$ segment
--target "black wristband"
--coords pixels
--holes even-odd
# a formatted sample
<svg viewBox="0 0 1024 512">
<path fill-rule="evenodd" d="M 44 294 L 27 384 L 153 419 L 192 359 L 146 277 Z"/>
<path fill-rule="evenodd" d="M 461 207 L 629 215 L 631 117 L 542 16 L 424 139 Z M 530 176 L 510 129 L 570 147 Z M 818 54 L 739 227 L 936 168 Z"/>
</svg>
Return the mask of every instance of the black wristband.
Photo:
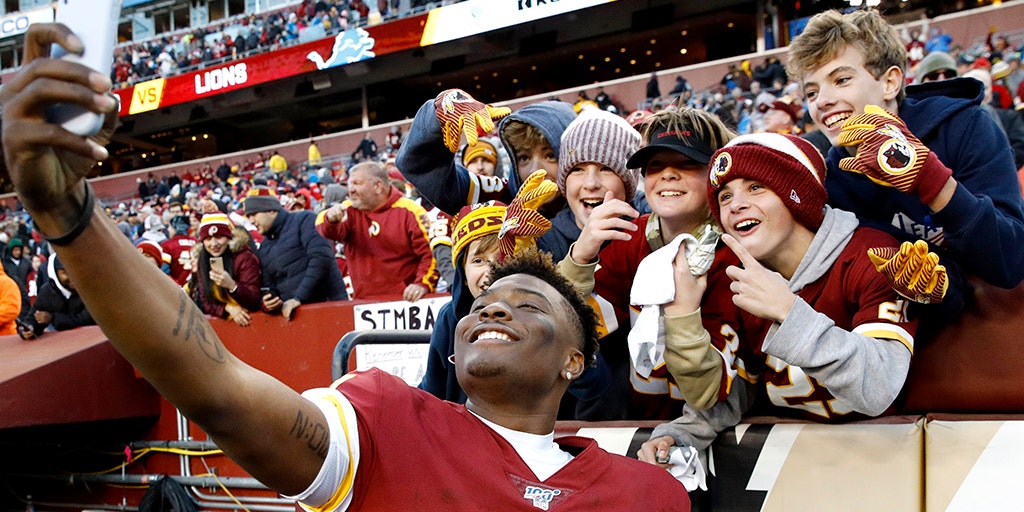
<svg viewBox="0 0 1024 512">
<path fill-rule="evenodd" d="M 55 237 L 42 236 L 48 243 L 55 246 L 64 246 L 69 244 L 77 238 L 89 225 L 94 214 L 95 204 L 95 199 L 92 187 L 86 181 L 85 185 L 86 193 L 84 203 L 84 209 L 80 214 L 78 219 L 71 229 L 65 234 Z"/>
</svg>

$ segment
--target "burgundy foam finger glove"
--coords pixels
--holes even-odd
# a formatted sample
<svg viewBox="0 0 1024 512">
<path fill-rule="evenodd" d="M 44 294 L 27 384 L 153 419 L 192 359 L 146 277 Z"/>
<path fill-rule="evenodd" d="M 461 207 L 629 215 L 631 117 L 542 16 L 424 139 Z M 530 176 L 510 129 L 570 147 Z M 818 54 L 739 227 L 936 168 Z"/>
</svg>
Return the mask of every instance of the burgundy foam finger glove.
<svg viewBox="0 0 1024 512">
<path fill-rule="evenodd" d="M 536 244 L 536 239 L 542 235 L 551 228 L 551 222 L 536 210 L 558 192 L 557 185 L 546 179 L 546 171 L 538 170 L 530 175 L 506 210 L 504 219 L 498 235 L 500 252 L 503 258 Z"/>
</svg>

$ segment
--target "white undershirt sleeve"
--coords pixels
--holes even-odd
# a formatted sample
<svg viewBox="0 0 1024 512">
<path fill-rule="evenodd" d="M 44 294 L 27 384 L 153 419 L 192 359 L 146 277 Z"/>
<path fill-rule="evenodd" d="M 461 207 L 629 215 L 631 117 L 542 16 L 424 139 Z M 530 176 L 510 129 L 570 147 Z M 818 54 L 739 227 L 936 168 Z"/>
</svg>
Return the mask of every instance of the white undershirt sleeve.
<svg viewBox="0 0 1024 512">
<path fill-rule="evenodd" d="M 358 426 L 355 412 L 351 404 L 343 394 L 333 388 L 319 388 L 306 391 L 301 395 L 318 406 L 326 418 L 329 430 L 330 442 L 327 456 L 316 478 L 307 489 L 300 494 L 287 497 L 299 501 L 302 508 L 314 512 L 344 512 L 352 501 L 353 484 L 359 462 L 359 441 Z"/>
</svg>

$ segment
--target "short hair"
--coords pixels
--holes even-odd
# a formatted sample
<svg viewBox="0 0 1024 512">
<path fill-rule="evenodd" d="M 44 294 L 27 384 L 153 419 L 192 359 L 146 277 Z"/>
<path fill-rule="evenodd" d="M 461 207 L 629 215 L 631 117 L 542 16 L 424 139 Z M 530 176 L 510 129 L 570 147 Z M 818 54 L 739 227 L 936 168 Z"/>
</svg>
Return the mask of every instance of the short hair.
<svg viewBox="0 0 1024 512">
<path fill-rule="evenodd" d="M 553 146 L 544 135 L 542 131 L 533 125 L 525 122 L 514 120 L 509 120 L 502 128 L 501 137 L 513 150 L 513 158 L 516 158 L 516 154 L 526 149 L 541 145 Z"/>
<path fill-rule="evenodd" d="M 391 186 L 390 178 L 385 168 L 376 162 L 369 161 L 360 163 L 352 167 L 348 171 L 350 177 L 352 173 L 358 171 L 364 171 L 368 176 L 377 180 L 386 185 Z"/>
<path fill-rule="evenodd" d="M 501 278 L 517 274 L 527 274 L 550 284 L 565 299 L 576 314 L 576 322 L 580 339 L 580 348 L 587 366 L 591 366 L 595 363 L 598 350 L 597 316 L 593 309 L 581 295 L 575 285 L 559 272 L 550 255 L 535 248 L 531 248 L 517 252 L 503 261 L 492 264 L 491 283 L 495 282 Z"/>
<path fill-rule="evenodd" d="M 889 68 L 896 66 L 905 74 L 909 55 L 895 28 L 887 22 L 877 10 L 867 9 L 853 12 L 845 15 L 835 10 L 826 11 L 813 16 L 802 33 L 790 43 L 787 69 L 788 74 L 801 80 L 804 75 L 821 67 L 839 55 L 847 45 L 853 45 L 863 55 L 865 68 L 877 79 Z M 902 86 L 896 100 L 901 104 L 905 93 Z"/>
<path fill-rule="evenodd" d="M 706 111 L 687 107 L 659 111 L 652 115 L 646 122 L 641 133 L 645 145 L 650 143 L 654 134 L 663 130 L 674 131 L 691 131 L 706 141 L 712 151 L 719 149 L 737 136 L 717 115 Z"/>
<path fill-rule="evenodd" d="M 477 252 L 479 253 L 486 252 L 494 248 L 499 246 L 499 242 L 498 233 L 491 233 L 481 236 L 470 241 L 466 248 L 460 256 L 468 256 L 468 249 L 470 244 L 477 243 Z M 465 261 L 461 262 L 464 266 Z"/>
</svg>

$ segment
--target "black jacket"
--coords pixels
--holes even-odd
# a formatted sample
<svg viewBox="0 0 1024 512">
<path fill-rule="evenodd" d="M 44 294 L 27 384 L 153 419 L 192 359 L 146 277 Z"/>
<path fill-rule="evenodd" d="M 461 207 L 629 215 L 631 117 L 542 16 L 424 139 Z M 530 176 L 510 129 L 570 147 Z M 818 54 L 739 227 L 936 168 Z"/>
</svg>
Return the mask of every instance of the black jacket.
<svg viewBox="0 0 1024 512">
<path fill-rule="evenodd" d="M 262 284 L 285 301 L 294 297 L 304 304 L 348 299 L 343 280 L 335 258 L 332 244 L 315 230 L 315 215 L 310 211 L 287 212 L 281 209 L 256 253 L 260 262 Z"/>
<path fill-rule="evenodd" d="M 66 297 L 51 280 L 41 287 L 37 297 L 27 321 L 31 325 L 36 336 L 40 336 L 49 324 L 42 324 L 35 321 L 34 314 L 37 310 L 51 313 L 52 317 L 51 323 L 57 331 L 61 331 L 89 325 L 96 325 L 94 321 L 77 292 L 71 291 L 70 297 Z"/>
</svg>

